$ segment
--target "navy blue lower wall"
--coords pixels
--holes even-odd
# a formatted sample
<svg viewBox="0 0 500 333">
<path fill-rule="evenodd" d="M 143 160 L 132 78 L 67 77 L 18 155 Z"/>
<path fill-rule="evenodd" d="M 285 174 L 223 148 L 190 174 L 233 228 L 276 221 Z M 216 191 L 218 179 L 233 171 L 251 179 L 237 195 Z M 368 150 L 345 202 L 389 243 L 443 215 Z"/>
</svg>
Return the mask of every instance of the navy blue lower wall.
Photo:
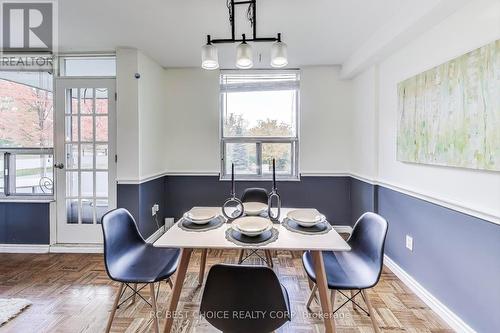
<svg viewBox="0 0 500 333">
<path fill-rule="evenodd" d="M 117 207 L 128 209 L 135 219 L 138 225 L 139 230 L 144 238 L 147 238 L 155 232 L 158 228 L 156 222 L 152 216 L 151 209 L 154 204 L 159 204 L 160 211 L 157 214 L 157 219 L 159 226 L 163 225 L 165 216 L 167 200 L 165 196 L 166 194 L 165 187 L 166 177 L 162 177 L 139 184 L 119 184 L 117 190 Z"/>
<path fill-rule="evenodd" d="M 351 178 L 350 194 L 351 224 L 353 226 L 357 220 L 363 213 L 368 212 L 377 212 L 377 186 L 368 183 L 354 178 Z"/>
<path fill-rule="evenodd" d="M 278 190 L 281 196 L 283 207 L 315 207 L 327 216 L 328 220 L 333 224 L 340 225 L 347 225 L 351 222 L 350 199 L 349 194 L 351 182 L 349 177 L 301 177 L 301 181 L 290 181 L 278 182 Z M 218 176 L 168 176 L 166 183 L 166 215 L 171 217 L 180 218 L 182 214 L 194 206 L 220 206 L 229 195 L 231 183 L 227 181 L 220 181 Z M 250 187 L 262 187 L 271 190 L 271 182 L 257 181 L 237 181 L 237 195 L 241 196 L 244 189 Z"/>
<path fill-rule="evenodd" d="M 386 254 L 432 294 L 478 332 L 500 332 L 500 226 L 396 191 L 378 186 L 378 212 L 388 220 L 389 227 L 386 245 Z M 405 237 L 408 233 L 414 240 L 413 253 L 405 248 Z"/>
<path fill-rule="evenodd" d="M 0 205 L 0 244 L 49 244 L 50 240 L 50 222 L 49 203 L 26 203 L 2 202 Z"/>
</svg>

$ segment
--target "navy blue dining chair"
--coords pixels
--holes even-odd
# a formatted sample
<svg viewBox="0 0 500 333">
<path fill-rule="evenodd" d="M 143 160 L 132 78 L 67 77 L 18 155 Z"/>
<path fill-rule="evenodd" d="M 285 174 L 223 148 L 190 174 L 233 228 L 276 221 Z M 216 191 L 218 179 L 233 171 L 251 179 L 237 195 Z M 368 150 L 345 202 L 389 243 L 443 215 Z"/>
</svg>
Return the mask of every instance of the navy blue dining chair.
<svg viewBox="0 0 500 333">
<path fill-rule="evenodd" d="M 365 289 L 373 288 L 378 282 L 382 271 L 383 263 L 384 246 L 388 227 L 387 221 L 378 214 L 367 212 L 359 218 L 354 227 L 351 235 L 347 241 L 351 248 L 351 251 L 344 252 L 322 251 L 327 280 L 328 288 L 332 290 L 332 306 L 335 310 L 335 292 L 337 291 L 348 299 L 334 311 L 334 313 L 350 301 L 355 309 L 359 308 L 365 312 L 370 318 L 375 332 L 380 332 L 373 313 L 373 309 Z M 309 278 L 314 284 L 310 297 L 307 303 L 308 310 L 317 290 L 316 277 L 312 256 L 310 252 L 306 251 L 303 255 L 303 264 L 306 272 Z M 354 299 L 360 293 L 369 311 L 364 310 Z M 350 297 L 343 293 L 346 290 L 350 290 Z"/>
<path fill-rule="evenodd" d="M 273 270 L 264 266 L 252 266 L 217 264 L 210 269 L 203 293 L 200 308 L 200 314 L 212 325 L 223 332 L 253 333 L 258 332 L 262 333 L 274 331 L 290 320 L 290 305 L 287 290 L 279 281 Z"/>
<path fill-rule="evenodd" d="M 159 290 L 155 293 L 155 282 L 166 281 L 172 287 L 170 278 L 177 269 L 180 251 L 179 249 L 157 248 L 145 241 L 140 234 L 135 221 L 131 214 L 126 209 L 120 208 L 106 213 L 102 218 L 102 224 L 104 243 L 104 261 L 107 274 L 113 280 L 121 283 L 113 305 L 107 325 L 106 332 L 110 331 L 116 309 L 131 298 L 134 303 L 136 295 L 143 299 L 147 304 L 151 306 L 154 314 L 153 319 L 153 324 L 155 332 L 159 331 L 157 308 L 157 298 Z M 138 292 L 149 284 L 151 303 Z M 121 302 L 120 301 L 124 295 L 127 287 L 133 292 Z M 137 284 L 145 284 L 138 290 Z"/>
<path fill-rule="evenodd" d="M 269 195 L 266 189 L 262 188 L 248 188 L 244 190 L 241 199 L 242 203 L 249 202 L 258 202 L 263 203 L 267 205 L 268 201 Z M 258 252 L 258 250 L 250 250 L 249 254 L 245 255 L 245 249 L 241 249 L 239 255 L 238 264 L 242 263 L 253 255 L 256 255 L 270 267 L 273 267 L 272 255 L 270 250 L 264 250 L 265 258 L 262 257 Z"/>
</svg>

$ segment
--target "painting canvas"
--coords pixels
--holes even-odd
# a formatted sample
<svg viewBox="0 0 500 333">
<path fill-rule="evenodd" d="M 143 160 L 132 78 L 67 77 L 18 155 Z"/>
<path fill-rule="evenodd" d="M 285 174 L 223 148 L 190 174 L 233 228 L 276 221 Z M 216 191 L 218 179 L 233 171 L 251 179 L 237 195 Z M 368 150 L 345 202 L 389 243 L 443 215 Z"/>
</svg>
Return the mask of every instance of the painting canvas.
<svg viewBox="0 0 500 333">
<path fill-rule="evenodd" d="M 500 40 L 491 43 L 408 79 L 398 84 L 398 124 L 397 157 L 399 161 L 496 171 L 500 171 Z"/>
</svg>

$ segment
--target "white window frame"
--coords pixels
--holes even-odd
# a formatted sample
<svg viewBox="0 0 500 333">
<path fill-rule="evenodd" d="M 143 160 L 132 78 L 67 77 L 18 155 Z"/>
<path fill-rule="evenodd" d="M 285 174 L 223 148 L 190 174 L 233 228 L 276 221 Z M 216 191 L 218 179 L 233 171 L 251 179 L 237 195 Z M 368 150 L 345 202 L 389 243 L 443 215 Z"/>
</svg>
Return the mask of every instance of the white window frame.
<svg viewBox="0 0 500 333">
<path fill-rule="evenodd" d="M 300 181 L 299 162 L 300 120 L 300 70 L 252 70 L 254 71 L 221 70 L 220 77 L 219 88 L 222 83 L 223 74 L 240 74 L 238 75 L 261 73 L 269 73 L 278 74 L 282 73 L 295 74 L 299 83 L 299 88 L 297 88 L 295 96 L 296 100 L 295 125 L 295 137 L 224 137 L 224 123 L 225 99 L 225 92 L 219 91 L 219 105 L 220 121 L 219 126 L 221 162 L 220 180 L 231 180 L 231 170 L 226 170 L 225 155 L 226 157 L 226 144 L 231 143 L 256 143 L 257 165 L 257 174 L 235 174 L 236 180 L 264 181 L 268 181 L 272 179 L 272 173 L 263 174 L 262 169 L 262 145 L 268 143 L 287 143 L 291 144 L 291 174 L 276 174 L 277 179 L 289 181 Z"/>
</svg>

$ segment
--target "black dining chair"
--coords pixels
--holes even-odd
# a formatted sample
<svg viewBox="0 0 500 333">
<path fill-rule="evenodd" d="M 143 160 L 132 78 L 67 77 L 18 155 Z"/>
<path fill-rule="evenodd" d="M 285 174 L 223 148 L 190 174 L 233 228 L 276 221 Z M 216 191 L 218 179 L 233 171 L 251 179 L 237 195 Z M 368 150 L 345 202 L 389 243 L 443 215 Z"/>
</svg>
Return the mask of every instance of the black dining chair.
<svg viewBox="0 0 500 333">
<path fill-rule="evenodd" d="M 354 227 L 351 235 L 347 242 L 351 246 L 351 251 L 342 252 L 328 251 L 322 251 L 327 280 L 328 288 L 332 290 L 332 306 L 335 310 L 335 290 L 348 299 L 334 311 L 334 313 L 344 306 L 347 302 L 352 302 L 355 309 L 359 308 L 370 317 L 375 332 L 380 332 L 374 316 L 372 306 L 365 289 L 373 288 L 378 282 L 382 271 L 383 263 L 384 246 L 388 227 L 387 221 L 378 214 L 367 212 L 359 218 Z M 308 310 L 317 290 L 316 277 L 311 252 L 307 251 L 303 254 L 303 264 L 306 272 L 309 278 L 314 284 L 310 297 L 307 303 Z M 354 299 L 359 293 L 361 295 L 369 311 L 365 311 Z M 350 298 L 342 291 L 350 290 Z"/>
<path fill-rule="evenodd" d="M 264 266 L 252 266 L 217 264 L 210 269 L 203 293 L 200 308 L 200 314 L 212 325 L 223 332 L 253 333 L 258 332 L 262 333 L 274 331 L 290 320 L 290 307 L 288 294 L 286 288 L 281 284 L 273 270 Z"/>
<path fill-rule="evenodd" d="M 157 298 L 159 290 L 155 293 L 155 282 L 166 281 L 172 287 L 170 278 L 177 269 L 180 251 L 179 249 L 157 248 L 145 242 L 138 230 L 135 220 L 126 209 L 120 208 L 106 213 L 102 218 L 102 224 L 104 243 L 104 257 L 106 273 L 113 280 L 121 283 L 113 305 L 107 325 L 106 332 L 110 331 L 114 316 L 117 308 L 130 299 L 134 302 L 137 295 L 153 308 L 153 324 L 155 332 L 159 332 L 159 327 L 157 311 Z M 149 284 L 151 303 L 138 292 Z M 124 296 L 127 287 L 133 292 L 120 303 L 120 301 Z M 145 284 L 141 288 L 137 289 L 137 284 Z"/>
<path fill-rule="evenodd" d="M 263 203 L 267 205 L 269 196 L 267 190 L 263 188 L 248 188 L 244 190 L 241 199 L 242 203 L 249 202 L 258 202 Z M 246 252 L 245 249 L 241 249 L 239 255 L 238 264 L 242 263 L 253 255 L 256 255 L 270 267 L 273 267 L 272 255 L 270 250 L 264 250 L 265 258 L 262 257 L 258 252 L 258 250 L 250 250 L 249 254 L 245 255 Z"/>
</svg>

